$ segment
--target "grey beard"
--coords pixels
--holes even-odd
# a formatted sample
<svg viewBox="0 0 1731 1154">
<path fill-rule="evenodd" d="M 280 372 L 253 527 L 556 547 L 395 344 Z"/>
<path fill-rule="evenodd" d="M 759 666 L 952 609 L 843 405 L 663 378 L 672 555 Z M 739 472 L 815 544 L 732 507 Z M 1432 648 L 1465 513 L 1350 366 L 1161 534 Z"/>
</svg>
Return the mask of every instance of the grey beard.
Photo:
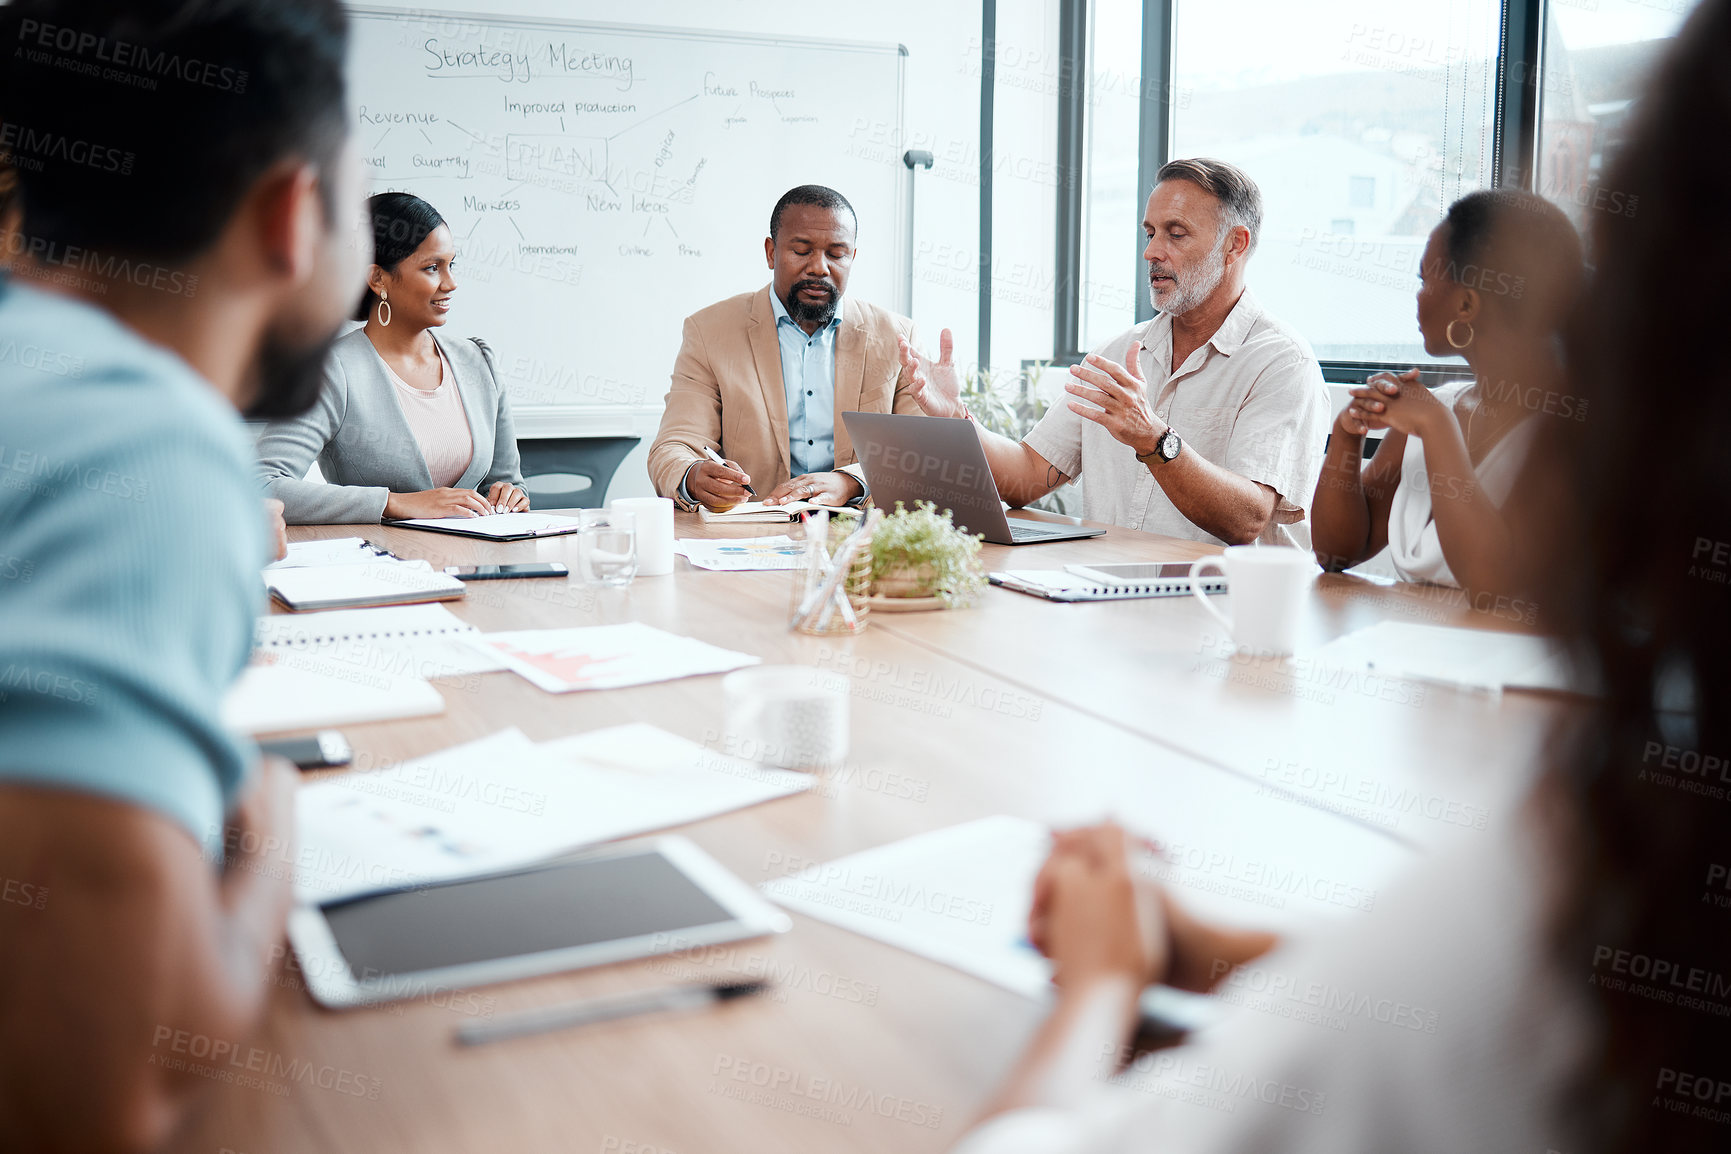
<svg viewBox="0 0 1731 1154">
<path fill-rule="evenodd" d="M 1151 278 L 1149 284 L 1149 296 L 1151 305 L 1156 312 L 1163 311 L 1172 316 L 1182 315 L 1199 305 L 1211 295 L 1224 278 L 1225 267 L 1222 249 L 1216 249 L 1211 255 L 1208 263 L 1188 274 L 1178 274 L 1174 276 L 1174 291 L 1168 304 L 1163 307 L 1158 303 Z"/>
</svg>

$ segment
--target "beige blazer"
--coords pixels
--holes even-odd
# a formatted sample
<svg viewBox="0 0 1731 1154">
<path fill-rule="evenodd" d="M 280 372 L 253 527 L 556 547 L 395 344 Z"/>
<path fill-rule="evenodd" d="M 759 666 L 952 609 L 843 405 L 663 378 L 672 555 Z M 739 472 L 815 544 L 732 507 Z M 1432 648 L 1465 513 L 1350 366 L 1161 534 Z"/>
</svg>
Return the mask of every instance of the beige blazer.
<svg viewBox="0 0 1731 1154">
<path fill-rule="evenodd" d="M 660 428 L 649 455 L 648 470 L 658 493 L 677 500 L 680 484 L 691 463 L 702 459 L 705 445 L 739 464 L 751 476 L 753 487 L 762 496 L 790 476 L 788 416 L 775 318 L 768 287 L 724 300 L 687 317 Z M 851 297 L 844 297 L 842 322 L 835 335 L 835 466 L 859 476 L 861 470 L 840 414 L 847 411 L 921 413 L 901 368 L 897 340 L 899 334 L 918 346 L 912 321 Z"/>
</svg>

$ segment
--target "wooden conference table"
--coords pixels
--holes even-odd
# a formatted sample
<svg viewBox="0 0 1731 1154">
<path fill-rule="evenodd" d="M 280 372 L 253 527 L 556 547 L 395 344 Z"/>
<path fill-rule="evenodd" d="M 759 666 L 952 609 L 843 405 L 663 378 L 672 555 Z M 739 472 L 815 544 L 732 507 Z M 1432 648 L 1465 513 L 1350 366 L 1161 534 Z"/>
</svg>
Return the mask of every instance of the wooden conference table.
<svg viewBox="0 0 1731 1154">
<path fill-rule="evenodd" d="M 1220 627 L 1191 597 L 1064 605 L 992 588 L 968 611 L 874 615 L 860 636 L 824 639 L 786 630 L 791 574 L 701 572 L 679 557 L 675 573 L 608 590 L 560 580 L 475 583 L 451 610 L 485 631 L 638 621 L 781 663 L 841 671 L 853 681 L 852 744 L 847 763 L 812 791 L 679 829 L 752 884 L 928 830 L 1002 812 L 1060 824 L 1114 813 L 1157 835 L 1174 856 L 1173 892 L 1215 917 L 1287 927 L 1357 916 L 1413 860 L 1445 839 L 1473 837 L 1512 807 L 1531 777 L 1555 704 L 1533 694 L 1493 698 L 1404 682 L 1344 681 L 1302 662 L 1235 660 L 1222 644 Z M 965 1130 L 1035 1028 L 1041 1007 L 1006 990 L 874 940 L 796 914 L 793 932 L 684 957 L 639 962 L 340 1014 L 315 1007 L 289 962 L 274 978 L 267 1023 L 253 1040 L 279 1076 L 216 1084 L 174 1149 L 209 1153 L 563 1151 L 669 1154 L 945 1150 Z M 437 681 L 448 707 L 439 717 L 345 727 L 359 759 L 372 763 L 423 755 L 515 725 L 536 741 L 638 720 L 721 750 L 722 702 L 718 676 L 594 693 L 548 695 L 511 673 Z M 451 1031 L 472 1017 L 677 981 L 721 980 L 744 974 L 774 978 L 775 992 L 694 1015 L 652 1016 L 468 1049 L 455 1046 Z M 1311 643 L 1386 619 L 1510 629 L 1521 606 L 1459 604 L 1459 594 L 1334 575 L 1320 578 L 1304 627 Z M 291 529 L 292 539 L 357 535 L 434 565 L 574 560 L 574 537 L 502 545 L 374 525 Z M 1070 562 L 1191 560 L 1211 547 L 1115 528 L 1099 539 L 985 551 L 988 568 L 1059 568 Z M 771 535 L 780 526 L 713 526 L 679 513 L 680 537 Z"/>
</svg>

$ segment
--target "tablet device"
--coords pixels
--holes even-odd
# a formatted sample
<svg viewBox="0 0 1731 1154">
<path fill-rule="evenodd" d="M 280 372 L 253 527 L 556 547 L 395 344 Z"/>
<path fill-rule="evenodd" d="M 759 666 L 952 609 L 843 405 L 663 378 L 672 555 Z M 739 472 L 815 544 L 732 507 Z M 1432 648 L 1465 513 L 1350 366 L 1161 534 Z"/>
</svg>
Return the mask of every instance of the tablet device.
<svg viewBox="0 0 1731 1154">
<path fill-rule="evenodd" d="M 1189 576 L 1192 562 L 1158 562 L 1154 563 L 1113 563 L 1088 566 L 1072 564 L 1065 567 L 1067 573 L 1104 585 L 1121 588 L 1134 588 L 1148 596 L 1186 594 L 1191 591 Z M 1200 575 L 1199 583 L 1204 593 L 1224 593 L 1227 588 L 1226 578 L 1218 574 Z"/>
<path fill-rule="evenodd" d="M 369 894 L 291 912 L 288 934 L 313 999 L 329 1008 L 367 1005 L 627 960 L 786 931 L 792 925 L 789 917 L 687 840 L 671 836 L 625 844 L 529 867 Z"/>
</svg>

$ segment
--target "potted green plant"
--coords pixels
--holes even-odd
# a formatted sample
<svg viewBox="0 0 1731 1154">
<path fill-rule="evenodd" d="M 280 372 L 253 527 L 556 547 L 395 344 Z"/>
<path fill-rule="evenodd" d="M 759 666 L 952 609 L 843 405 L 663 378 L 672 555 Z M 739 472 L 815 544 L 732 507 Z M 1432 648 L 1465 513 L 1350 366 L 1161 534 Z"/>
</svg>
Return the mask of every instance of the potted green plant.
<svg viewBox="0 0 1731 1154">
<path fill-rule="evenodd" d="M 872 535 L 872 588 L 876 596 L 898 598 L 939 598 L 947 609 L 969 604 L 986 584 L 984 566 L 980 558 L 981 538 L 955 528 L 948 509 L 940 513 L 931 502 L 920 502 L 910 511 L 898 501 L 895 511 L 885 516 Z"/>
</svg>

